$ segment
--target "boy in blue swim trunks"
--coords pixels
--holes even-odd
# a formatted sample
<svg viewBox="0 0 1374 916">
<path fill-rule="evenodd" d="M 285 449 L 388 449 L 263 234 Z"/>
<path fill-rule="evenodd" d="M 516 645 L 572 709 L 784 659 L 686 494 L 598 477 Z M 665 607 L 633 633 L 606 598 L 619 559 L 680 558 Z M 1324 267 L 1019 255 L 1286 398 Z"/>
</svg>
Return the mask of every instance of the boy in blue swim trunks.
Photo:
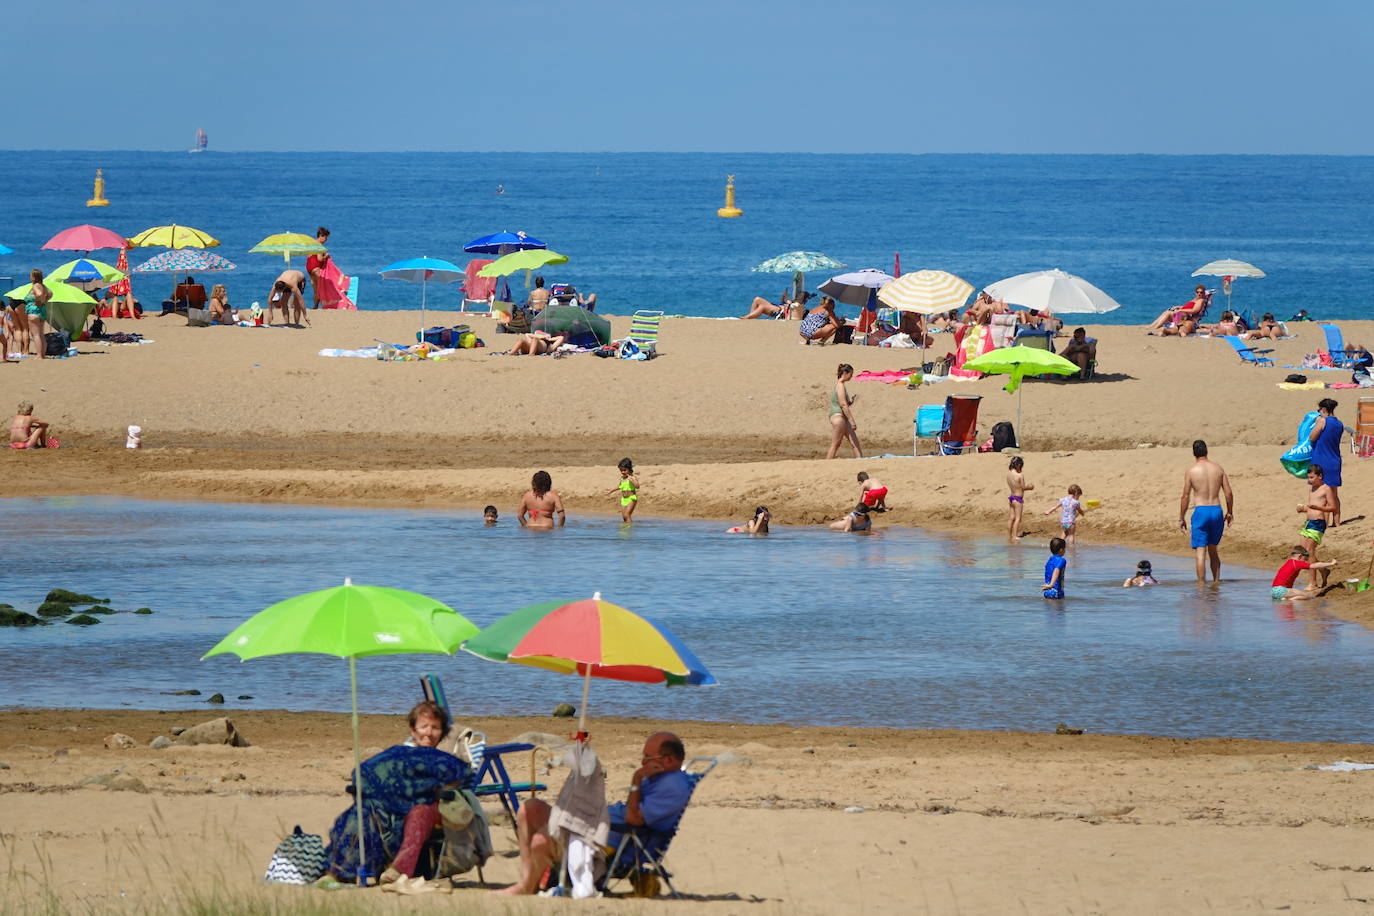
<svg viewBox="0 0 1374 916">
<path fill-rule="evenodd" d="M 1311 560 L 1315 568 L 1320 570 L 1320 583 L 1315 574 L 1310 586 L 1317 589 L 1327 584 L 1328 570 L 1315 565 L 1317 560 L 1317 549 L 1322 543 L 1327 524 L 1326 520 L 1327 514 L 1333 512 L 1335 508 L 1334 495 L 1330 486 L 1325 483 L 1323 466 L 1310 463 L 1307 476 L 1310 492 L 1306 503 L 1297 507 L 1297 512 L 1307 514 L 1306 523 L 1299 533 L 1301 537 L 1311 542 L 1308 546 Z"/>
<path fill-rule="evenodd" d="M 1225 530 L 1233 521 L 1234 496 L 1226 473 L 1222 467 L 1209 459 L 1207 446 L 1204 440 L 1195 440 L 1192 447 L 1195 463 L 1186 471 L 1180 504 L 1179 526 L 1181 530 L 1188 530 L 1187 511 L 1191 500 L 1193 504 L 1191 523 L 1191 546 L 1196 550 L 1196 577 L 1199 582 L 1205 581 L 1206 568 L 1210 565 L 1213 581 L 1218 581 L 1221 565 L 1217 548 Z M 1219 503 L 1222 496 L 1226 499 L 1224 513 Z"/>
<path fill-rule="evenodd" d="M 1049 544 L 1051 555 L 1045 565 L 1045 581 L 1042 587 L 1042 597 L 1046 599 L 1063 599 L 1065 595 L 1065 578 L 1067 562 L 1063 555 L 1066 547 L 1066 540 L 1056 537 L 1051 539 Z"/>
</svg>

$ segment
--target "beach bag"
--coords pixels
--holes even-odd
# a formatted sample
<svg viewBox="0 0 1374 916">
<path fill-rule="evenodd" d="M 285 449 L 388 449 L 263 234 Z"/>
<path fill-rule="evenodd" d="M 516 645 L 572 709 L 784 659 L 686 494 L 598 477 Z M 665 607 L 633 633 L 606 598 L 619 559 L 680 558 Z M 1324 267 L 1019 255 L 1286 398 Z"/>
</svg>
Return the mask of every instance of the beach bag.
<svg viewBox="0 0 1374 916">
<path fill-rule="evenodd" d="M 1300 478 L 1305 478 L 1310 462 L 1313 445 L 1309 440 L 1309 436 L 1314 425 L 1320 414 L 1315 410 L 1305 415 L 1299 425 L 1297 435 L 1297 444 L 1282 455 L 1280 461 L 1285 470 L 1294 476 Z"/>
<path fill-rule="evenodd" d="M 1308 380 L 1306 375 L 1298 373 L 1291 373 L 1283 379 L 1285 384 L 1306 384 Z"/>
<path fill-rule="evenodd" d="M 444 838 L 433 876 L 440 878 L 455 876 L 482 866 L 494 852 L 488 827 L 479 802 L 473 793 L 455 786 L 440 791 L 439 811 Z"/>
<path fill-rule="evenodd" d="M 44 335 L 44 349 L 46 357 L 60 357 L 66 355 L 69 344 L 68 340 L 65 334 L 60 332 L 49 332 Z"/>
<path fill-rule="evenodd" d="M 327 859 L 321 835 L 305 834 L 298 824 L 292 833 L 280 842 L 273 853 L 264 877 L 265 882 L 298 885 L 311 885 L 325 874 Z"/>
<path fill-rule="evenodd" d="M 992 426 L 992 451 L 999 452 L 1006 448 L 1016 448 L 1017 443 L 1013 425 L 1010 421 L 1002 421 Z"/>
<path fill-rule="evenodd" d="M 1321 360 L 1317 354 L 1308 354 L 1303 357 L 1300 364 L 1300 368 L 1309 369 L 1316 369 L 1321 367 Z"/>
</svg>

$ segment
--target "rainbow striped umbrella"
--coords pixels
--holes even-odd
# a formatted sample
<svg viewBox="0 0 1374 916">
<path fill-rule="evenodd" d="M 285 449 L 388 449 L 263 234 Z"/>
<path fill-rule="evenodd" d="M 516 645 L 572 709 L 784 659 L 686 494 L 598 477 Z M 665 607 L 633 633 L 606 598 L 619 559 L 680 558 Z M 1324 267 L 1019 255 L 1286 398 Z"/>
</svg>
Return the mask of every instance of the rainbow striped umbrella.
<svg viewBox="0 0 1374 916">
<path fill-rule="evenodd" d="M 602 599 L 599 592 L 590 599 L 548 602 L 525 607 L 502 618 L 463 643 L 462 649 L 488 660 L 515 663 L 584 677 L 579 732 L 585 735 L 590 678 L 673 685 L 711 686 L 719 682 L 683 643 L 663 625 Z"/>
</svg>

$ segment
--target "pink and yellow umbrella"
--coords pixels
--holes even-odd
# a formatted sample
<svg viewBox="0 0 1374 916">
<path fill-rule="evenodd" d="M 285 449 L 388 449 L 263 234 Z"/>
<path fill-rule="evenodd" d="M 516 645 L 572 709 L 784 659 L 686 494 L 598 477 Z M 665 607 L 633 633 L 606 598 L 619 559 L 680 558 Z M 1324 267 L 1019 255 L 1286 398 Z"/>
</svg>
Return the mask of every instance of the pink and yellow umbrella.
<svg viewBox="0 0 1374 916">
<path fill-rule="evenodd" d="M 662 683 L 666 685 L 710 686 L 719 683 L 689 649 L 663 625 L 620 606 L 602 600 L 598 592 L 592 598 L 568 602 L 554 601 L 529 606 L 505 616 L 463 643 L 463 649 L 482 658 L 525 665 L 584 677 L 579 732 L 585 737 L 589 682 L 592 677 L 643 683 Z"/>
</svg>

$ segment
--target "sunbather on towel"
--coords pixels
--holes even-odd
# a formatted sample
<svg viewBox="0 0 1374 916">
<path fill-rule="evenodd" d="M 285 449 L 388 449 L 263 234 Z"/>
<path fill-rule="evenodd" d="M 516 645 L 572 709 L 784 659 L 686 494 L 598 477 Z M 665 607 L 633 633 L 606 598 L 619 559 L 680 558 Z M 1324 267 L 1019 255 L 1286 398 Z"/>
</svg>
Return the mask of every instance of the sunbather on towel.
<svg viewBox="0 0 1374 916">
<path fill-rule="evenodd" d="M 566 337 L 562 335 L 551 335 L 544 331 L 537 331 L 527 334 L 522 334 L 511 349 L 507 351 L 507 355 L 540 355 L 557 351 L 566 341 Z"/>
<path fill-rule="evenodd" d="M 1283 333 L 1283 327 L 1274 318 L 1273 313 L 1265 313 L 1256 327 L 1242 335 L 1242 340 L 1279 339 Z"/>
<path fill-rule="evenodd" d="M 622 834 L 628 826 L 646 826 L 652 830 L 667 832 L 675 830 L 691 796 L 691 783 L 681 768 L 685 757 L 685 749 L 680 738 L 668 731 L 650 735 L 645 743 L 640 767 L 635 771 L 626 801 L 609 805 L 611 831 L 607 845 L 613 849 L 619 845 Z M 541 800 L 533 798 L 521 805 L 517 818 L 517 830 L 521 863 L 521 879 L 500 892 L 507 894 L 534 894 L 541 875 L 563 856 L 562 844 L 548 829 L 552 808 Z"/>
</svg>

